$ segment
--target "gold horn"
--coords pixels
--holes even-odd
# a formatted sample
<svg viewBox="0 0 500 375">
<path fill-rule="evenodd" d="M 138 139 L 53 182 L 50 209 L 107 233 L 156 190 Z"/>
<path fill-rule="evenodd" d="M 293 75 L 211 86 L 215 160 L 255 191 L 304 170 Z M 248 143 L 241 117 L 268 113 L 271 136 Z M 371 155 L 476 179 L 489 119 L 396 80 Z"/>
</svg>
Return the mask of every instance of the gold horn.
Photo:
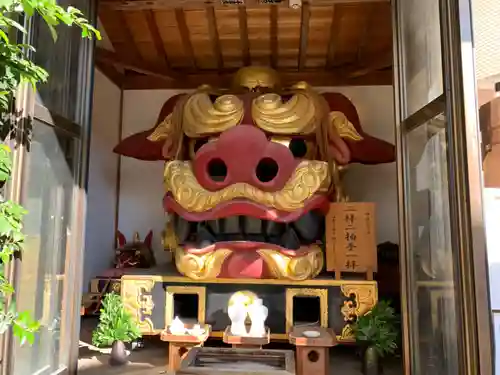
<svg viewBox="0 0 500 375">
<path fill-rule="evenodd" d="M 264 94 L 253 100 L 252 107 L 252 113 L 255 123 L 263 130 L 277 134 L 309 134 L 314 131 L 317 121 L 318 108 L 316 107 L 315 102 L 307 90 L 296 90 L 293 96 L 288 100 L 284 102 L 281 96 L 275 93 L 270 93 Z"/>
<path fill-rule="evenodd" d="M 183 120 L 183 132 L 189 137 L 194 138 L 214 133 L 219 133 L 239 124 L 242 120 L 244 111 L 243 107 L 243 103 L 237 96 L 228 94 L 220 96 L 212 103 L 211 99 L 207 92 L 203 91 L 199 91 L 190 96 L 184 107 Z"/>
<path fill-rule="evenodd" d="M 278 75 L 275 70 L 268 67 L 258 66 L 250 66 L 239 69 L 235 75 L 234 75 L 232 84 L 234 88 L 238 88 L 242 87 L 246 88 L 250 90 L 254 90 L 260 87 L 265 88 L 274 88 L 279 86 L 279 79 Z"/>
</svg>

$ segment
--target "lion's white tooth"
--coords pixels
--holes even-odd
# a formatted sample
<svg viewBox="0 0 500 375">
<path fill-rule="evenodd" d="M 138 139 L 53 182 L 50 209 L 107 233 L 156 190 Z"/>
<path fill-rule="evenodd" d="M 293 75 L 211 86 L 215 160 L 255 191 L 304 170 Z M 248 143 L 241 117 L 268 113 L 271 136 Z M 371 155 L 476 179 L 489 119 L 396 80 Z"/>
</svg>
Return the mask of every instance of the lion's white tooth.
<svg viewBox="0 0 500 375">
<path fill-rule="evenodd" d="M 247 234 L 260 234 L 262 233 L 261 222 L 263 222 L 259 219 L 251 217 L 244 217 L 244 232 Z"/>
<path fill-rule="evenodd" d="M 308 212 L 297 220 L 292 224 L 295 229 L 302 239 L 308 242 L 311 242 L 320 238 L 323 232 L 324 218 L 322 215 L 316 212 Z"/>
</svg>

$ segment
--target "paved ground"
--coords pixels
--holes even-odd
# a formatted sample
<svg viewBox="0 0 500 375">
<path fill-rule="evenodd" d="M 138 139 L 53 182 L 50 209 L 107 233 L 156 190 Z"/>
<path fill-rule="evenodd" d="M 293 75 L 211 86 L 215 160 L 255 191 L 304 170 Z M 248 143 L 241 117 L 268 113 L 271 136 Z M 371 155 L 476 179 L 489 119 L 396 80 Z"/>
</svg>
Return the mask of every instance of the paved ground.
<svg viewBox="0 0 500 375">
<path fill-rule="evenodd" d="M 91 332 L 95 324 L 95 321 L 85 319 L 82 325 L 80 348 L 79 375 L 111 375 L 115 374 L 132 375 L 152 375 L 165 374 L 167 359 L 167 345 L 157 339 L 147 340 L 145 348 L 131 352 L 130 357 L 130 364 L 123 367 L 112 367 L 108 366 L 108 356 L 105 350 L 101 351 L 89 345 L 91 336 Z M 361 375 L 360 367 L 360 363 L 353 348 L 343 347 L 332 348 L 331 355 L 331 374 L 340 375 Z M 401 367 L 398 360 L 394 360 L 384 366 L 384 375 L 402 375 Z"/>
</svg>

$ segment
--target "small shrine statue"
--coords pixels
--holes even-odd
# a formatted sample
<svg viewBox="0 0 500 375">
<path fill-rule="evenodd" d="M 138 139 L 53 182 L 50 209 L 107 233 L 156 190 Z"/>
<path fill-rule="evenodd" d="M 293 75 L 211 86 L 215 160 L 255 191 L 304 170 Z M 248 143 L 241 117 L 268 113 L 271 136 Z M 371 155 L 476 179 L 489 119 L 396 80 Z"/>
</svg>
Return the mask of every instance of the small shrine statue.
<svg viewBox="0 0 500 375">
<path fill-rule="evenodd" d="M 231 331 L 232 335 L 239 336 L 247 336 L 247 332 L 245 322 L 248 314 L 247 307 L 248 300 L 248 296 L 240 292 L 237 292 L 231 297 L 229 306 L 228 307 L 228 315 L 231 321 Z"/>
<path fill-rule="evenodd" d="M 265 323 L 268 316 L 268 308 L 263 305 L 263 299 L 258 298 L 256 294 L 250 291 L 239 291 L 232 295 L 229 301 L 228 311 L 228 315 L 231 321 L 231 334 L 235 336 L 239 336 L 264 337 L 266 332 Z M 247 330 L 247 323 L 250 319 L 250 331 Z"/>
<path fill-rule="evenodd" d="M 251 321 L 251 325 L 250 329 L 249 336 L 254 337 L 261 337 L 265 336 L 266 332 L 265 322 L 268 316 L 268 308 L 263 304 L 263 300 L 257 297 L 253 302 L 248 308 L 248 314 Z"/>
</svg>

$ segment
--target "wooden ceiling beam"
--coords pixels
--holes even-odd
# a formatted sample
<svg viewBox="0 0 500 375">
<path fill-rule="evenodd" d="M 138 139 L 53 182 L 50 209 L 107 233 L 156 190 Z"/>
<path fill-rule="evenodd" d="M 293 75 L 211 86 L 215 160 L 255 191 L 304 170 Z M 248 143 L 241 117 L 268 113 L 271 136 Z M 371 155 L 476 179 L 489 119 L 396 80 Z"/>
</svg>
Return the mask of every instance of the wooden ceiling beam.
<svg viewBox="0 0 500 375">
<path fill-rule="evenodd" d="M 118 71 L 113 65 L 97 60 L 96 63 L 96 68 L 117 86 L 121 88 L 125 76 L 124 76 L 123 72 Z"/>
<path fill-rule="evenodd" d="M 330 72 L 319 71 L 313 72 L 280 72 L 280 77 L 282 82 L 286 86 L 296 83 L 300 81 L 305 81 L 314 86 L 359 86 L 382 85 L 391 85 L 393 76 L 392 70 L 374 71 L 362 76 L 351 77 L 350 71 L 345 69 L 338 69 Z M 233 73 L 209 73 L 207 74 L 200 74 L 186 75 L 185 79 L 176 81 L 160 80 L 152 76 L 129 75 L 124 78 L 123 89 L 193 89 L 205 84 L 223 88 L 230 86 Z"/>
<path fill-rule="evenodd" d="M 271 61 L 271 66 L 276 69 L 278 65 L 278 8 L 276 5 L 272 5 L 270 11 L 270 39 Z"/>
<path fill-rule="evenodd" d="M 303 3 L 301 11 L 301 28 L 300 32 L 299 59 L 298 64 L 299 70 L 303 70 L 305 67 L 307 56 L 307 50 L 309 34 L 310 10 L 308 3 Z"/>
<path fill-rule="evenodd" d="M 184 77 L 164 66 L 158 66 L 155 64 L 148 63 L 144 61 L 138 61 L 132 58 L 126 58 L 110 51 L 100 48 L 96 48 L 95 53 L 95 58 L 97 63 L 101 62 L 132 71 L 143 74 L 159 78 L 166 81 L 178 80 L 182 80 Z"/>
<path fill-rule="evenodd" d="M 371 36 L 370 32 L 372 28 L 373 21 L 375 17 L 374 17 L 373 13 L 376 13 L 376 9 L 372 4 L 368 4 L 365 8 L 364 6 L 360 16 L 362 25 L 361 28 L 360 39 L 358 45 L 357 58 L 357 63 L 362 64 L 366 46 L 370 43 Z"/>
<path fill-rule="evenodd" d="M 219 70 L 224 68 L 222 52 L 220 44 L 220 40 L 219 36 L 216 16 L 214 7 L 211 6 L 206 8 L 207 19 L 209 32 L 209 36 L 212 44 L 213 53 L 216 60 L 217 66 Z"/>
<path fill-rule="evenodd" d="M 370 63 L 353 70 L 349 76 L 352 78 L 357 78 L 373 73 L 373 72 L 391 68 L 393 64 L 393 59 L 392 50 L 380 54 L 380 56 L 374 59 L 370 59 Z"/>
<path fill-rule="evenodd" d="M 120 28 L 124 38 L 123 39 L 127 41 L 126 45 L 122 45 L 121 49 L 116 52 L 125 57 L 129 57 L 133 59 L 138 61 L 142 60 L 142 58 L 126 20 L 124 11 L 118 11 L 116 15 L 117 21 L 121 26 Z"/>
<path fill-rule="evenodd" d="M 147 22 L 148 26 L 155 48 L 157 54 L 160 59 L 168 68 L 170 66 L 169 59 L 164 46 L 162 38 L 160 34 L 154 13 L 154 11 L 150 10 L 146 10 L 143 12 Z"/>
<path fill-rule="evenodd" d="M 248 31 L 247 14 L 245 6 L 238 6 L 238 14 L 240 37 L 242 53 L 242 58 L 243 66 L 247 66 L 251 64 L 250 46 L 249 41 Z"/>
<path fill-rule="evenodd" d="M 192 44 L 188 27 L 186 21 L 184 11 L 182 8 L 175 8 L 175 16 L 181 38 L 182 42 L 183 48 L 192 68 L 196 69 L 197 67 L 194 51 Z"/>
<path fill-rule="evenodd" d="M 113 9 L 132 10 L 159 9 L 171 9 L 175 8 L 192 9 L 203 9 L 207 6 L 212 6 L 218 8 L 229 8 L 242 6 L 235 1 L 234 4 L 227 4 L 220 0 L 99 0 L 99 6 Z M 303 4 L 308 3 L 313 6 L 329 6 L 339 4 L 385 3 L 389 3 L 391 0 L 303 0 Z M 270 5 L 261 0 L 243 0 L 243 4 L 249 7 L 268 6 Z M 282 0 L 281 4 L 275 4 L 278 6 L 289 7 L 289 0 Z"/>
<path fill-rule="evenodd" d="M 333 67 L 335 63 L 335 57 L 339 40 L 338 36 L 340 32 L 341 27 L 340 16 L 339 8 L 334 6 L 330 28 L 330 35 L 328 47 L 326 66 L 326 69 L 329 69 Z"/>
</svg>

